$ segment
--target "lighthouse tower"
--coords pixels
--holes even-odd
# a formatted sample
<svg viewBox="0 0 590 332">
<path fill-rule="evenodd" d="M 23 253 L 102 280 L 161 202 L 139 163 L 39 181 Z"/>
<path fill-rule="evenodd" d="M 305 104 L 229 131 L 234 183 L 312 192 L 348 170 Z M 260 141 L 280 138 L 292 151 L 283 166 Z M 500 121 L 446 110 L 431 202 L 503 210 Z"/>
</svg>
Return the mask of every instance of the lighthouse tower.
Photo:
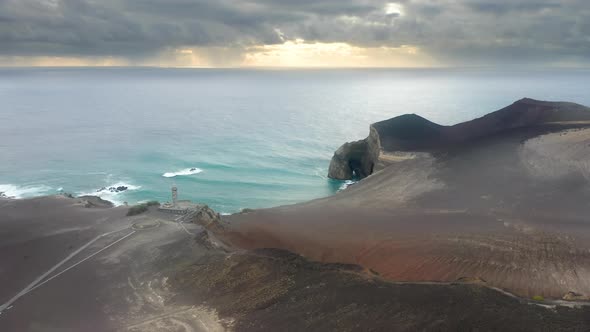
<svg viewBox="0 0 590 332">
<path fill-rule="evenodd" d="M 171 188 L 172 194 L 172 203 L 175 208 L 177 206 L 178 194 L 178 190 L 176 186 L 174 186 Z"/>
</svg>

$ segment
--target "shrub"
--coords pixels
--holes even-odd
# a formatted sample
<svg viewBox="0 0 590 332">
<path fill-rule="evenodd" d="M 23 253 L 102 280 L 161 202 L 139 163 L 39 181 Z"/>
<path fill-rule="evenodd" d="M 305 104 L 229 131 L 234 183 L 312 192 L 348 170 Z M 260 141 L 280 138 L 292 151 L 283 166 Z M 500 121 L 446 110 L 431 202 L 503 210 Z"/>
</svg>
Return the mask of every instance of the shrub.
<svg viewBox="0 0 590 332">
<path fill-rule="evenodd" d="M 539 295 L 536 295 L 531 298 L 535 301 L 541 302 L 544 301 L 544 297 Z"/>
<path fill-rule="evenodd" d="M 147 211 L 151 206 L 158 206 L 161 204 L 157 201 L 151 201 L 144 203 L 140 204 L 130 207 L 127 213 L 127 216 L 132 216 L 140 214 Z"/>
<path fill-rule="evenodd" d="M 148 206 L 145 204 L 141 204 L 137 205 L 130 207 L 127 213 L 127 216 L 132 216 L 140 214 L 148 210 Z"/>
</svg>

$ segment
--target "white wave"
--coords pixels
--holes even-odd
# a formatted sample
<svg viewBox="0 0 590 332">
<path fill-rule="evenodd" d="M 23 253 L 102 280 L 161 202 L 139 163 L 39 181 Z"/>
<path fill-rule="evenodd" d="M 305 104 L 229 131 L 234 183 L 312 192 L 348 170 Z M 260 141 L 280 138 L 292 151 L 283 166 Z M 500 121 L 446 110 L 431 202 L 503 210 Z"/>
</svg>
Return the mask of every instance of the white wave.
<svg viewBox="0 0 590 332">
<path fill-rule="evenodd" d="M 4 196 L 11 198 L 22 198 L 35 197 L 40 196 L 47 195 L 52 188 L 44 185 L 19 186 L 11 184 L 0 184 L 0 193 L 3 193 Z"/>
<path fill-rule="evenodd" d="M 356 182 L 351 180 L 347 180 L 340 186 L 338 191 L 341 191 L 346 189 L 351 185 L 355 183 Z"/>
<path fill-rule="evenodd" d="M 63 191 L 63 187 L 59 187 L 57 190 L 58 192 L 62 192 Z"/>
<path fill-rule="evenodd" d="M 168 172 L 163 174 L 162 176 L 168 178 L 170 178 L 178 176 L 184 176 L 197 174 L 203 172 L 203 170 L 198 168 L 189 168 L 174 172 Z"/>
<path fill-rule="evenodd" d="M 117 182 L 117 183 L 99 188 L 92 192 L 82 192 L 78 193 L 78 196 L 97 196 L 105 200 L 112 202 L 115 206 L 119 206 L 125 203 L 120 199 L 120 195 L 132 191 L 141 189 L 141 186 L 133 185 L 128 183 L 122 182 Z M 126 187 L 126 189 L 122 191 L 115 191 L 119 187 Z"/>
</svg>

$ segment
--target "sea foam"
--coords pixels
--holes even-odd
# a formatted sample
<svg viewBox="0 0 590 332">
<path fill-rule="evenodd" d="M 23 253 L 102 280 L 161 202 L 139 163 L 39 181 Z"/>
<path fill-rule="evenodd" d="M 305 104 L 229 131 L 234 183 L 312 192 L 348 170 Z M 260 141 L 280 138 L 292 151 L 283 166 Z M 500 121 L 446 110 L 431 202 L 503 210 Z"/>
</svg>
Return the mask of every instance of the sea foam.
<svg viewBox="0 0 590 332">
<path fill-rule="evenodd" d="M 355 184 L 355 181 L 349 180 L 347 180 L 339 187 L 338 191 L 342 191 L 346 189 L 351 185 Z"/>
<path fill-rule="evenodd" d="M 163 174 L 162 176 L 168 178 L 170 178 L 178 176 L 185 176 L 197 174 L 203 172 L 203 170 L 198 168 L 188 168 L 179 171 L 173 172 L 168 172 Z"/>
<path fill-rule="evenodd" d="M 111 202 L 117 206 L 123 205 L 123 201 L 119 197 L 124 194 L 130 191 L 133 191 L 141 189 L 141 186 L 134 185 L 120 181 L 116 183 L 97 189 L 91 192 L 84 192 L 78 193 L 78 196 L 97 196 L 103 199 Z M 110 188 L 117 188 L 120 187 L 126 187 L 127 189 L 120 191 L 111 191 Z"/>
<path fill-rule="evenodd" d="M 11 184 L 0 184 L 0 193 L 3 193 L 4 196 L 11 198 L 22 198 L 42 196 L 47 194 L 53 188 L 43 185 L 19 186 Z"/>
</svg>

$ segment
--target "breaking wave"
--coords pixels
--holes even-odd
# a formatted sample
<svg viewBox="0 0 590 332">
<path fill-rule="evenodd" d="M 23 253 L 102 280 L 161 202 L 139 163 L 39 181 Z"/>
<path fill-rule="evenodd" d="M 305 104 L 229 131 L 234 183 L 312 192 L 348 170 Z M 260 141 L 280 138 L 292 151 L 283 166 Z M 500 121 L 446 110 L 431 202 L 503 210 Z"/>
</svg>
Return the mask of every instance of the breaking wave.
<svg viewBox="0 0 590 332">
<path fill-rule="evenodd" d="M 42 185 L 20 186 L 15 185 L 11 184 L 0 184 L 0 194 L 6 197 L 11 198 L 24 198 L 41 196 L 49 194 L 52 188 L 48 186 Z"/>
<path fill-rule="evenodd" d="M 202 172 L 204 170 L 197 168 L 188 168 L 179 171 L 173 172 L 168 172 L 163 174 L 162 176 L 168 178 L 172 178 L 178 176 L 185 176 L 197 174 Z"/>
<path fill-rule="evenodd" d="M 352 185 L 357 182 L 351 180 L 347 180 L 339 187 L 338 191 L 341 191 L 346 189 L 351 185 Z"/>
<path fill-rule="evenodd" d="M 80 196 L 97 196 L 103 199 L 112 202 L 115 206 L 123 205 L 123 201 L 121 200 L 120 195 L 124 194 L 130 191 L 133 191 L 141 189 L 141 186 L 133 185 L 128 183 L 122 182 L 118 182 L 111 185 L 99 188 L 91 192 L 84 192 L 77 194 Z"/>
</svg>

